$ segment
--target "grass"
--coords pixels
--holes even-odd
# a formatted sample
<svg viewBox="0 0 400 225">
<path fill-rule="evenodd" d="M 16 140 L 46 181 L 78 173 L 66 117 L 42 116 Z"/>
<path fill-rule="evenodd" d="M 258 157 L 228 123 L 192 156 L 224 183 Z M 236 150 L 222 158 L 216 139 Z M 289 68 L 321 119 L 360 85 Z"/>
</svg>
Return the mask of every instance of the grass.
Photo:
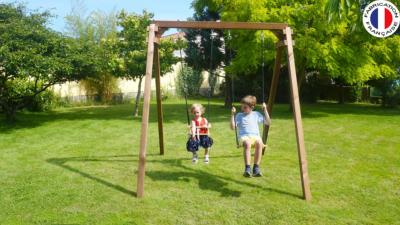
<svg viewBox="0 0 400 225">
<path fill-rule="evenodd" d="M 287 105 L 276 105 L 273 114 L 273 124 L 270 131 L 269 146 L 261 166 L 265 177 L 247 179 L 242 177 L 243 163 L 241 151 L 235 148 L 234 133 L 228 129 L 229 110 L 224 109 L 219 101 L 213 101 L 211 111 L 212 133 L 215 143 L 211 155 L 211 163 L 192 165 L 189 154 L 185 151 L 186 131 L 184 106 L 182 102 L 167 100 L 164 105 L 166 156 L 158 156 L 158 139 L 155 104 L 152 105 L 144 199 L 135 199 L 140 118 L 132 118 L 132 105 L 126 105 L 66 108 L 47 113 L 20 113 L 16 125 L 0 124 L 0 224 L 400 224 L 400 111 L 383 109 L 375 106 L 354 104 L 348 105 L 328 104 L 303 105 L 303 120 L 313 199 L 309 204 L 301 199 L 301 189 L 293 121 Z"/>
</svg>

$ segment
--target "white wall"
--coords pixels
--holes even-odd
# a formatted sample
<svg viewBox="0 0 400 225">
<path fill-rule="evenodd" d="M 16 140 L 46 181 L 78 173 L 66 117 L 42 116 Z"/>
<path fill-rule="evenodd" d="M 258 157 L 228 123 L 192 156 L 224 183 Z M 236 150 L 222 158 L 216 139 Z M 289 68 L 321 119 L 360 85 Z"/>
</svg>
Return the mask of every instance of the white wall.
<svg viewBox="0 0 400 225">
<path fill-rule="evenodd" d="M 55 85 L 52 90 L 61 97 L 65 97 L 82 96 L 86 94 L 85 89 L 81 88 L 78 82 L 66 82 L 66 83 Z M 176 86 L 176 78 L 178 71 L 179 73 L 181 63 L 179 62 L 171 67 L 173 67 L 172 72 L 167 73 L 161 77 L 161 88 L 166 92 L 175 94 Z M 138 89 L 138 80 L 134 81 L 125 79 L 118 79 L 118 84 L 119 92 L 122 93 L 126 96 L 133 96 L 137 93 Z M 203 82 L 201 86 L 202 89 L 206 89 L 208 86 L 208 72 L 205 71 L 202 73 L 204 78 Z M 224 78 L 218 77 L 216 86 L 215 90 L 217 93 L 219 89 L 219 85 L 223 80 Z M 155 92 L 155 79 L 152 79 L 151 89 Z M 223 70 L 217 72 L 221 75 L 224 74 Z M 142 85 L 142 93 L 144 86 L 144 79 Z"/>
</svg>

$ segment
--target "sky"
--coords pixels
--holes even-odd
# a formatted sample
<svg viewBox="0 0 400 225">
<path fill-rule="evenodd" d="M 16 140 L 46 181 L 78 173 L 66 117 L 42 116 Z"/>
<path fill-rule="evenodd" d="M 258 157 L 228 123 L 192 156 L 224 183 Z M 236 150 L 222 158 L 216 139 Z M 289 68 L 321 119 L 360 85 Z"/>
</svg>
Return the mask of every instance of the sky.
<svg viewBox="0 0 400 225">
<path fill-rule="evenodd" d="M 193 9 L 190 8 L 192 0 L 80 0 L 86 7 L 86 11 L 89 12 L 96 10 L 100 10 L 104 12 L 110 12 L 114 10 L 119 10 L 123 9 L 129 12 L 141 13 L 145 9 L 149 12 L 154 13 L 154 18 L 157 20 L 185 20 L 193 15 Z M 53 29 L 61 32 L 65 31 L 65 21 L 64 17 L 71 12 L 72 6 L 76 4 L 77 0 L 21 0 L 20 2 L 26 3 L 27 8 L 31 10 L 40 9 L 48 9 L 57 17 L 50 21 L 49 26 Z M 4 2 L 15 2 L 15 0 L 7 0 Z M 165 34 L 175 32 L 175 30 L 171 30 Z"/>
</svg>

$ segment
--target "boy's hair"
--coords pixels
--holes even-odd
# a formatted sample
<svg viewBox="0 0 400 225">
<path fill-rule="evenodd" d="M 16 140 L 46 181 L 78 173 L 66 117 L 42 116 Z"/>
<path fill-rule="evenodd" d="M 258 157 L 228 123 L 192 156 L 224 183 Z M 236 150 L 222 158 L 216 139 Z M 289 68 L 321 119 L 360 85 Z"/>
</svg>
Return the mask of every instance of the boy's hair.
<svg viewBox="0 0 400 225">
<path fill-rule="evenodd" d="M 198 107 L 198 109 L 199 107 L 202 115 L 205 113 L 205 109 L 202 104 L 196 103 L 192 104 L 192 105 L 190 109 L 190 112 L 193 113 L 194 109 Z"/>
<path fill-rule="evenodd" d="M 244 104 L 249 105 L 247 106 L 254 107 L 256 105 L 257 101 L 256 97 L 251 95 L 248 95 L 246 96 L 241 99 L 241 103 Z"/>
</svg>

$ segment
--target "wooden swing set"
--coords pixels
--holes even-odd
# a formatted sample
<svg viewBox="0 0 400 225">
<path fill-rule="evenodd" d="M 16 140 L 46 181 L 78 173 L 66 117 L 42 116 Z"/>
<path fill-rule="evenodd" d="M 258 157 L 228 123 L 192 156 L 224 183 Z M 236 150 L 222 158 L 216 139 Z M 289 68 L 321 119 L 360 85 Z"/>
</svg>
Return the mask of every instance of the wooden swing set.
<svg viewBox="0 0 400 225">
<path fill-rule="evenodd" d="M 137 197 L 141 199 L 144 195 L 144 187 L 145 169 L 149 119 L 151 90 L 151 83 L 154 63 L 154 68 L 155 76 L 158 122 L 160 155 L 164 154 L 163 114 L 161 97 L 160 76 L 160 66 L 159 45 L 162 34 L 169 28 L 192 29 L 226 29 L 230 30 L 234 29 L 243 30 L 270 30 L 277 36 L 279 40 L 276 45 L 276 50 L 275 61 L 267 109 L 270 116 L 272 115 L 272 109 L 276 94 L 281 66 L 281 60 L 284 48 L 286 48 L 289 74 L 291 102 L 293 110 L 293 115 L 295 126 L 299 163 L 303 198 L 307 201 L 311 201 L 311 196 L 304 139 L 301 114 L 297 80 L 293 47 L 292 30 L 287 24 L 283 23 L 234 22 L 196 21 L 153 21 L 148 28 L 148 42 L 146 72 L 145 76 L 144 99 L 142 118 L 138 169 L 137 180 Z M 264 144 L 267 139 L 269 127 L 265 127 L 263 136 Z"/>
</svg>

